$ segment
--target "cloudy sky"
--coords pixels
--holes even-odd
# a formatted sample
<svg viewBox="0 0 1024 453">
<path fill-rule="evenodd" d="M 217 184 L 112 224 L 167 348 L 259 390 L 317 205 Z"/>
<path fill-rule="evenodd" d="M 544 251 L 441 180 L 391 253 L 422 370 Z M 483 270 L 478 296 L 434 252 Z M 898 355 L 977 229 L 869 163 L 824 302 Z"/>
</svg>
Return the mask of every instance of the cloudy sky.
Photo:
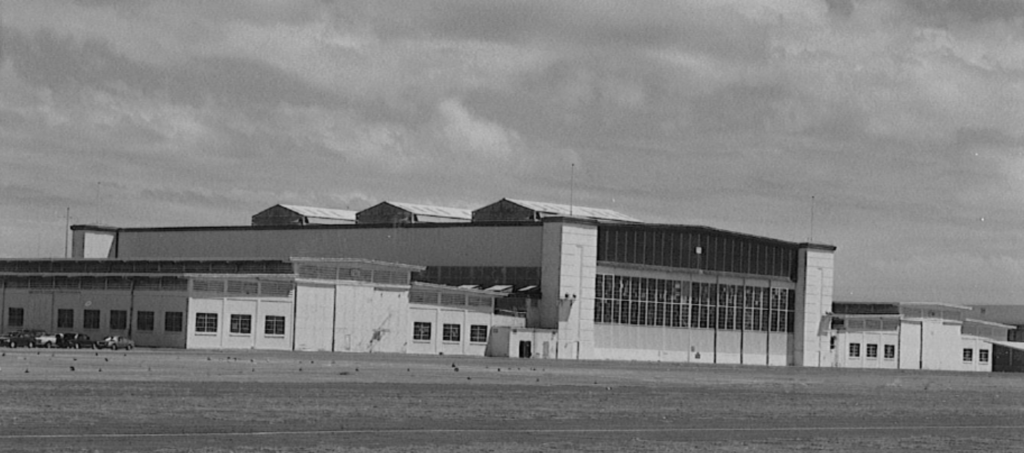
<svg viewBox="0 0 1024 453">
<path fill-rule="evenodd" d="M 876 1 L 507 1 L 303 2 L 41 1 L 0 2 L 0 257 L 64 256 L 66 209 L 71 208 L 70 222 L 119 226 L 246 225 L 251 215 L 278 202 L 358 210 L 384 200 L 474 208 L 505 197 L 568 203 L 573 165 L 576 204 L 613 209 L 648 221 L 703 225 L 790 240 L 836 244 L 836 300 L 1024 304 L 1024 3 L 968 0 Z"/>
</svg>

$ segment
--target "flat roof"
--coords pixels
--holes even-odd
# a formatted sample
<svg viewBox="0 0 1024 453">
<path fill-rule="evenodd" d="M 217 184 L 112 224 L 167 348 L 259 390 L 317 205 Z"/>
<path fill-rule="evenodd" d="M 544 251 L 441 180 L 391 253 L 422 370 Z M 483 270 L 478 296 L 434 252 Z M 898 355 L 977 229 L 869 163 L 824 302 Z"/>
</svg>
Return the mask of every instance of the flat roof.
<svg viewBox="0 0 1024 453">
<path fill-rule="evenodd" d="M 189 226 L 153 227 L 129 227 L 119 228 L 90 225 L 71 225 L 73 231 L 82 230 L 135 233 L 148 232 L 238 231 L 297 230 L 305 231 L 321 229 L 330 230 L 363 229 L 392 229 L 399 228 L 406 229 L 429 228 L 501 228 L 528 227 L 537 228 L 549 222 L 559 222 L 573 224 L 594 225 L 601 229 L 613 228 L 618 229 L 663 230 L 717 234 L 744 238 L 769 244 L 773 244 L 797 249 L 802 248 L 830 251 L 834 251 L 838 248 L 833 245 L 805 242 L 798 242 L 697 225 L 646 223 L 639 222 L 603 223 L 595 219 L 576 217 L 554 217 L 546 217 L 542 222 L 530 221 L 443 222 L 427 222 L 388 224 L 373 223 L 369 224 L 322 224 L 300 225 L 277 225 Z"/>
</svg>

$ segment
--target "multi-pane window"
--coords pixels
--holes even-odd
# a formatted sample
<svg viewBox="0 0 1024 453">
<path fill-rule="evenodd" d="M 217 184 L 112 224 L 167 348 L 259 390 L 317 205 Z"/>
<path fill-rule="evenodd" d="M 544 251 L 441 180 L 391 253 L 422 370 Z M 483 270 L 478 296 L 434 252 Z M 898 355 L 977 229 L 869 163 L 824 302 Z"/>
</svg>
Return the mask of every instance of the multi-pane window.
<svg viewBox="0 0 1024 453">
<path fill-rule="evenodd" d="M 218 314 L 214 313 L 196 313 L 196 332 L 205 332 L 214 333 L 218 331 Z"/>
<path fill-rule="evenodd" d="M 264 333 L 267 335 L 285 335 L 285 317 L 281 316 L 265 316 L 265 329 Z"/>
<path fill-rule="evenodd" d="M 164 315 L 164 330 L 167 332 L 181 332 L 183 329 L 183 312 L 166 312 Z"/>
<path fill-rule="evenodd" d="M 155 324 L 155 319 L 154 312 L 150 311 L 138 311 L 137 314 L 137 329 L 141 331 L 153 331 Z"/>
<path fill-rule="evenodd" d="M 979 349 L 978 354 L 978 361 L 981 363 L 985 363 L 989 362 L 989 350 L 985 349 Z"/>
<path fill-rule="evenodd" d="M 884 358 L 887 359 L 894 359 L 895 357 L 895 347 L 896 346 L 887 344 L 888 345 L 884 345 Z"/>
<path fill-rule="evenodd" d="M 24 325 L 24 308 L 9 307 L 8 312 L 8 325 L 12 327 L 20 327 Z"/>
<path fill-rule="evenodd" d="M 973 349 L 971 348 L 964 348 L 963 351 L 963 361 L 966 362 L 972 362 L 973 360 Z"/>
<path fill-rule="evenodd" d="M 232 314 L 230 318 L 230 333 L 247 334 L 251 334 L 251 315 L 237 314 Z"/>
<path fill-rule="evenodd" d="M 57 309 L 57 327 L 70 329 L 74 328 L 74 309 Z"/>
<path fill-rule="evenodd" d="M 483 343 L 487 342 L 488 328 L 486 325 L 471 325 L 470 338 L 470 342 Z"/>
<path fill-rule="evenodd" d="M 100 310 L 83 310 L 83 329 L 100 329 Z"/>
<path fill-rule="evenodd" d="M 694 282 L 598 274 L 595 283 L 595 322 L 600 323 L 676 327 L 691 327 L 726 330 L 789 332 L 793 330 L 795 292 L 791 289 Z"/>
<path fill-rule="evenodd" d="M 425 322 L 414 322 L 413 335 L 413 340 L 431 340 L 431 323 Z"/>
<path fill-rule="evenodd" d="M 442 341 L 460 341 L 461 337 L 461 325 L 457 324 L 443 324 Z"/>
<path fill-rule="evenodd" d="M 121 310 L 110 310 L 110 328 L 113 330 L 122 330 L 127 329 L 127 311 Z"/>
<path fill-rule="evenodd" d="M 877 358 L 878 354 L 878 349 L 877 344 L 867 344 L 866 347 L 866 357 L 869 358 Z"/>
<path fill-rule="evenodd" d="M 849 357 L 854 358 L 859 358 L 860 356 L 860 343 L 850 343 L 849 346 Z"/>
</svg>

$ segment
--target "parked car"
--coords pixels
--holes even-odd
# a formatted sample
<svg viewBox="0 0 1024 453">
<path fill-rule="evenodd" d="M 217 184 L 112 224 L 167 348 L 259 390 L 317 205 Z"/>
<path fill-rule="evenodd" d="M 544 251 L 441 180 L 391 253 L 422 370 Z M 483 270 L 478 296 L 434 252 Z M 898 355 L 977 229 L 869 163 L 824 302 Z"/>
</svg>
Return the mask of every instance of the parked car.
<svg viewBox="0 0 1024 453">
<path fill-rule="evenodd" d="M 41 331 L 35 335 L 35 342 L 34 346 L 38 347 L 51 348 L 57 347 L 58 338 L 57 334 L 53 334 Z"/>
<path fill-rule="evenodd" d="M 63 333 L 58 335 L 57 346 L 63 348 L 67 348 L 78 349 L 83 347 L 88 348 L 95 348 L 95 341 L 91 339 L 88 335 L 79 333 Z"/>
<path fill-rule="evenodd" d="M 13 348 L 22 347 L 34 347 L 36 344 L 36 340 L 37 336 L 46 333 L 38 330 L 23 330 L 8 333 L 0 336 L 0 345 Z"/>
<path fill-rule="evenodd" d="M 121 336 L 109 336 L 95 343 L 95 347 L 102 349 L 107 348 L 116 350 L 119 349 L 125 349 L 129 350 L 133 349 L 135 345 L 133 340 L 129 338 Z"/>
</svg>

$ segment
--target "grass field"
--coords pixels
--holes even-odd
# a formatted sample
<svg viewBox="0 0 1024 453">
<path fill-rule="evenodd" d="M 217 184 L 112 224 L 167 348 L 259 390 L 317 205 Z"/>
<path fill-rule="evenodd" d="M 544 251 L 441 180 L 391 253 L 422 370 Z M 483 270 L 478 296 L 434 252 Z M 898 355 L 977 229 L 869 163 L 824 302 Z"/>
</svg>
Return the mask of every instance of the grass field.
<svg viewBox="0 0 1024 453">
<path fill-rule="evenodd" d="M 130 351 L 0 350 L 0 451 L 286 452 L 291 451 L 439 452 L 574 451 L 1024 451 L 1024 375 L 715 366 L 606 362 L 583 362 L 400 355 L 226 351 L 138 350 Z"/>
</svg>

